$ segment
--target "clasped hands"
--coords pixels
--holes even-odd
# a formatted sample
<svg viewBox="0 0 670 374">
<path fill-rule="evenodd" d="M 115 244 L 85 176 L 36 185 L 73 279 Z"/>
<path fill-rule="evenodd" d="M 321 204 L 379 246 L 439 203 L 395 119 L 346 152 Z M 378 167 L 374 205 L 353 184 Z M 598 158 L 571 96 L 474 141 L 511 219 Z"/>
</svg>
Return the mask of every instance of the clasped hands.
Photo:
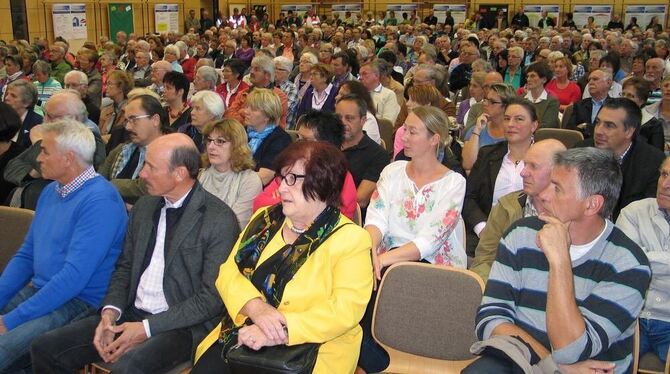
<svg viewBox="0 0 670 374">
<path fill-rule="evenodd" d="M 275 308 L 258 298 L 248 301 L 244 308 L 247 316 L 252 320 L 253 324 L 241 328 L 238 333 L 238 344 L 246 346 L 254 350 L 258 350 L 263 347 L 284 344 L 288 344 L 288 334 L 286 328 L 287 323 L 285 317 Z"/>
<path fill-rule="evenodd" d="M 118 317 L 118 312 L 112 309 L 106 309 L 102 311 L 101 320 L 96 329 L 93 344 L 104 362 L 115 362 L 125 353 L 148 339 L 142 322 L 128 322 L 118 325 L 115 322 Z"/>
</svg>

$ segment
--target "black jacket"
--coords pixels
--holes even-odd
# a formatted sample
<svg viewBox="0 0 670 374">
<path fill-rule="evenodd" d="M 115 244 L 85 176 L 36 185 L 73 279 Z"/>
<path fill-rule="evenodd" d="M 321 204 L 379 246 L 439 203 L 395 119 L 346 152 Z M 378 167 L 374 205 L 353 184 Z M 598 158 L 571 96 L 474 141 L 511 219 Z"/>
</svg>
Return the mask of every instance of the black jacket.
<svg viewBox="0 0 670 374">
<path fill-rule="evenodd" d="M 594 125 L 591 119 L 593 105 L 592 98 L 585 98 L 573 104 L 572 116 L 564 123 L 564 128 L 574 130 L 578 130 L 583 132 L 585 138 L 591 138 L 593 134 Z M 580 130 L 576 126 L 583 123 L 587 123 L 586 129 Z M 609 95 L 605 100 L 609 100 Z"/>
<path fill-rule="evenodd" d="M 518 13 L 514 15 L 512 19 L 511 24 L 513 28 L 526 28 L 530 26 L 529 20 L 527 16 L 524 14 L 520 14 Z"/>
</svg>

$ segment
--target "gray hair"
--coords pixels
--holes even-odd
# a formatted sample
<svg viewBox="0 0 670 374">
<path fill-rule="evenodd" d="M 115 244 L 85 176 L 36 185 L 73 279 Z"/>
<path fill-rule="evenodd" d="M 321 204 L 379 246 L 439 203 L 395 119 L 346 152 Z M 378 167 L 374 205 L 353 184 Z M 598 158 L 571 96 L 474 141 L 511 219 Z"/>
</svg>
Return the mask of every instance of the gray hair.
<svg viewBox="0 0 670 374">
<path fill-rule="evenodd" d="M 23 79 L 19 79 L 12 82 L 7 86 L 8 89 L 13 88 L 18 88 L 20 91 L 19 95 L 22 101 L 28 108 L 32 108 L 36 104 L 38 95 L 35 85 L 31 82 Z"/>
<path fill-rule="evenodd" d="M 41 127 L 43 133 L 50 133 L 55 135 L 55 139 L 58 148 L 61 152 L 72 151 L 81 165 L 85 167 L 92 166 L 93 162 L 96 145 L 94 136 L 91 130 L 82 123 L 72 119 L 64 119 L 55 122 L 43 124 Z"/>
<path fill-rule="evenodd" d="M 66 73 L 65 77 L 64 75 L 64 81 L 69 76 L 77 76 L 79 79 L 79 83 L 82 85 L 88 85 L 88 76 L 84 73 L 82 71 L 74 70 L 69 71 L 71 72 Z"/>
<path fill-rule="evenodd" d="M 50 64 L 43 60 L 38 60 L 32 65 L 32 69 L 34 72 L 38 72 L 42 73 L 47 74 L 47 75 L 51 73 L 51 66 Z"/>
<path fill-rule="evenodd" d="M 222 117 L 225 110 L 223 100 L 219 94 L 213 91 L 199 91 L 192 96 L 191 101 L 192 103 L 201 102 L 210 114 L 219 120 Z"/>
<path fill-rule="evenodd" d="M 289 72 L 291 72 L 293 68 L 293 63 L 286 57 L 282 56 L 278 56 L 273 59 L 273 63 L 277 65 L 279 65 L 280 68 Z"/>
<path fill-rule="evenodd" d="M 582 199 L 592 195 L 600 195 L 604 198 L 604 203 L 599 215 L 603 218 L 610 218 L 618 201 L 623 179 L 622 173 L 618 161 L 612 152 L 608 150 L 603 150 L 592 147 L 586 147 L 584 148 L 575 148 L 559 153 L 554 156 L 554 167 L 562 167 L 573 169 L 577 172 L 579 186 L 578 187 L 579 198 Z"/>
<path fill-rule="evenodd" d="M 300 56 L 300 60 L 302 60 L 302 58 L 307 58 L 311 64 L 316 64 L 318 63 L 318 57 L 313 53 L 309 52 L 305 52 Z"/>
<path fill-rule="evenodd" d="M 254 57 L 251 63 L 252 67 L 256 66 L 261 68 L 262 70 L 270 75 L 270 82 L 274 82 L 275 78 L 274 77 L 274 65 L 271 58 L 266 56 L 260 56 Z"/>
<path fill-rule="evenodd" d="M 173 44 L 179 49 L 180 53 L 183 52 L 187 52 L 188 48 L 187 44 L 181 40 L 178 41 Z"/>
<path fill-rule="evenodd" d="M 47 102 L 54 100 L 62 96 L 67 96 L 67 100 L 63 100 L 62 104 L 65 108 L 67 113 L 67 118 L 83 123 L 87 122 L 88 116 L 87 108 L 81 99 L 80 93 L 78 91 L 69 89 L 65 89 L 55 93 L 51 96 Z"/>
<path fill-rule="evenodd" d="M 138 49 L 145 53 L 149 53 L 151 51 L 151 47 L 149 43 L 145 40 L 139 40 L 136 45 L 136 49 Z"/>
<path fill-rule="evenodd" d="M 197 71 L 196 75 L 200 77 L 202 79 L 209 83 L 209 85 L 212 89 L 216 86 L 218 79 L 218 74 L 215 69 L 215 68 L 208 66 L 201 66 Z"/>
<path fill-rule="evenodd" d="M 191 179 L 197 179 L 200 166 L 200 154 L 195 146 L 180 146 L 173 149 L 171 155 L 170 154 L 169 169 L 172 171 L 180 166 L 184 166 L 187 170 Z"/>
<path fill-rule="evenodd" d="M 172 54 L 175 54 L 178 58 L 180 55 L 180 50 L 176 45 L 172 44 L 171 44 L 167 46 L 166 45 L 164 52 L 168 52 Z"/>
</svg>

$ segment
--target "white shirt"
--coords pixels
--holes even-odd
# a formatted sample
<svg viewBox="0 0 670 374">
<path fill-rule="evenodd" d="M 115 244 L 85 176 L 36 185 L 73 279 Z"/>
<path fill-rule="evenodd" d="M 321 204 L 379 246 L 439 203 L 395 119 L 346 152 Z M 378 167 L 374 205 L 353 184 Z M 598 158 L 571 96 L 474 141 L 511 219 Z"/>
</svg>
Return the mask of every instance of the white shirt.
<svg viewBox="0 0 670 374">
<path fill-rule="evenodd" d="M 548 99 L 548 95 L 546 90 L 543 89 L 543 90 L 540 96 L 536 99 L 534 99 L 529 89 L 524 98 L 532 102 L 533 103 L 538 103 L 544 100 L 546 100 Z"/>
<path fill-rule="evenodd" d="M 363 126 L 363 129 L 370 138 L 374 141 L 379 144 L 381 143 L 381 137 L 377 120 L 375 116 L 369 111 L 368 111 L 366 115 L 366 120 Z"/>
<path fill-rule="evenodd" d="M 510 158 L 509 150 L 505 156 L 504 156 L 500 171 L 497 176 L 494 188 L 492 206 L 496 205 L 500 197 L 501 197 L 509 193 L 523 189 L 523 180 L 520 175 L 520 173 L 524 166 L 523 159 L 515 163 Z"/>
<path fill-rule="evenodd" d="M 400 111 L 400 107 L 397 101 L 395 93 L 391 90 L 382 86 L 381 82 L 374 90 L 370 91 L 371 96 L 376 109 L 377 117 L 388 119 L 394 124 Z"/>
<path fill-rule="evenodd" d="M 320 95 L 315 88 L 313 91 L 312 96 L 312 109 L 315 110 L 321 110 L 326 101 L 327 101 L 333 86 L 332 82 L 331 85 L 330 83 Z"/>
</svg>

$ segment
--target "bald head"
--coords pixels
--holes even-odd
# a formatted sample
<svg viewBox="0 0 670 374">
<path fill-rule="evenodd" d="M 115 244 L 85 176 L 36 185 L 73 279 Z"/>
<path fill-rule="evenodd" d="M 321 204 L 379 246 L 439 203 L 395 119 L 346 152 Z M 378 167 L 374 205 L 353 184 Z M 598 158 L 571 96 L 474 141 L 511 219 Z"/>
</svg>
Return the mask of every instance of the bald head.
<svg viewBox="0 0 670 374">
<path fill-rule="evenodd" d="M 145 164 L 139 176 L 146 184 L 149 194 L 155 196 L 163 196 L 173 203 L 182 198 L 192 187 L 196 180 L 200 164 L 200 154 L 192 139 L 183 133 L 175 133 L 158 137 L 148 145 L 145 157 Z"/>
<path fill-rule="evenodd" d="M 529 148 L 524 157 L 524 167 L 521 173 L 523 180 L 523 191 L 531 198 L 537 195 L 549 186 L 551 173 L 554 162 L 554 156 L 558 153 L 566 150 L 566 146 L 560 141 L 553 139 L 546 139 L 535 143 Z M 542 211 L 539 206 L 539 199 L 534 199 L 533 203 L 538 211 Z"/>
<path fill-rule="evenodd" d="M 67 89 L 58 92 L 52 95 L 47 102 L 45 106 L 45 122 L 52 122 L 64 119 L 73 119 L 83 123 L 87 121 L 88 114 L 86 107 L 77 91 Z"/>
<path fill-rule="evenodd" d="M 484 80 L 484 88 L 486 89 L 490 88 L 493 84 L 500 83 L 504 83 L 503 78 L 501 74 L 496 71 L 492 71 L 487 73 Z"/>
</svg>

